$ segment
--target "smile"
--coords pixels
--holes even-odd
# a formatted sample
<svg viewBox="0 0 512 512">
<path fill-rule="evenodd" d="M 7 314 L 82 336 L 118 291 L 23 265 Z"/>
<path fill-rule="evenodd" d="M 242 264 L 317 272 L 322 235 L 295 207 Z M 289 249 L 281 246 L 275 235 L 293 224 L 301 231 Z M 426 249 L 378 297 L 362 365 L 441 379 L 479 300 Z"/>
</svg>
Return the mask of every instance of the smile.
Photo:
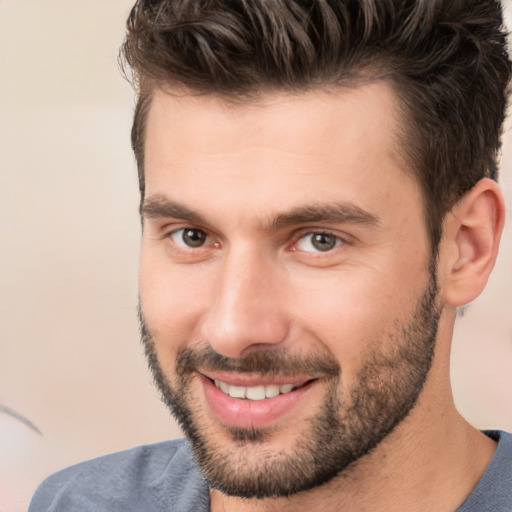
<svg viewBox="0 0 512 512">
<path fill-rule="evenodd" d="M 286 383 L 287 379 L 282 377 L 271 382 L 262 382 L 261 376 L 227 375 L 212 375 L 206 376 L 197 372 L 198 381 L 202 388 L 208 409 L 221 424 L 228 426 L 247 428 L 261 428 L 269 426 L 279 421 L 298 407 L 319 383 L 319 378 L 306 378 Z"/>
<path fill-rule="evenodd" d="M 262 385 L 250 387 L 238 386 L 231 385 L 215 378 L 214 383 L 217 388 L 218 388 L 224 393 L 232 398 L 247 399 L 256 401 L 274 397 L 291 392 L 299 386 L 291 384 L 275 385 Z"/>
</svg>

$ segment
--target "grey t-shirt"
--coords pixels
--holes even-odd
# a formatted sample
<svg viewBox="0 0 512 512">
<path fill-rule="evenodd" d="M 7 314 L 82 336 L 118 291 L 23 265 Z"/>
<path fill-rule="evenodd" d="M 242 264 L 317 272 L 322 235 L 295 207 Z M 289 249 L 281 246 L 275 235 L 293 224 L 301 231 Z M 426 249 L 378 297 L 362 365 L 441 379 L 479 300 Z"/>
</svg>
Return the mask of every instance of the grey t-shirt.
<svg viewBox="0 0 512 512">
<path fill-rule="evenodd" d="M 44 481 L 37 489 L 28 512 L 209 512 L 209 496 L 208 487 L 196 465 L 189 446 L 185 440 L 174 440 L 136 448 L 81 463 L 56 473 Z M 488 435 L 499 442 L 497 450 L 490 464 L 476 487 L 457 512 L 512 512 L 512 435 L 501 432 L 487 432 Z"/>
<path fill-rule="evenodd" d="M 495 431 L 487 431 L 486 434 L 493 439 L 498 442 L 498 447 L 489 465 L 476 486 L 457 512 L 512 512 L 512 435 L 507 433 Z"/>
<path fill-rule="evenodd" d="M 196 465 L 189 446 L 185 440 L 180 439 L 142 446 L 83 462 L 58 472 L 46 479 L 36 491 L 29 508 L 29 512 L 202 512 L 209 512 L 209 496 L 208 487 Z"/>
</svg>

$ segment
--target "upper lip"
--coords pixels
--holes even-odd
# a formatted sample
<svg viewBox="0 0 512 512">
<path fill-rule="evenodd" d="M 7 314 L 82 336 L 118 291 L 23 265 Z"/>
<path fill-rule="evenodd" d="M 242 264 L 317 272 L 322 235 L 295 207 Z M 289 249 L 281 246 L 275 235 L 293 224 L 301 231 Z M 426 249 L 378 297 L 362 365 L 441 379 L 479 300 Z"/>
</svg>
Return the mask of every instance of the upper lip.
<svg viewBox="0 0 512 512">
<path fill-rule="evenodd" d="M 215 371 L 207 371 L 209 372 L 197 371 L 203 376 L 213 381 L 218 380 L 232 386 L 249 387 L 276 385 L 280 386 L 287 384 L 291 384 L 297 387 L 301 386 L 314 379 L 314 377 L 308 376 L 271 376 L 267 377 L 256 374 L 238 374 L 229 372 Z"/>
</svg>

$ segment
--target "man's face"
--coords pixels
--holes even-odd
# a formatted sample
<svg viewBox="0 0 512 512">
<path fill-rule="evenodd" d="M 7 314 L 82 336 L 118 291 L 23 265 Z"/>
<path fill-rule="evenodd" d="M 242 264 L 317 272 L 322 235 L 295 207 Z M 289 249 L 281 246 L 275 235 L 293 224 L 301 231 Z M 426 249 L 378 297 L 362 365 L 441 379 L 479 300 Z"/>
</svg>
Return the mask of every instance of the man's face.
<svg viewBox="0 0 512 512">
<path fill-rule="evenodd" d="M 322 484 L 374 448 L 414 407 L 430 368 L 439 316 L 435 275 L 432 268 L 419 187 L 404 167 L 397 148 L 397 100 L 388 84 L 378 83 L 355 89 L 264 97 L 258 104 L 232 107 L 213 97 L 155 94 L 148 120 L 145 158 L 146 192 L 140 274 L 141 308 L 145 346 L 160 389 L 193 444 L 196 456 L 211 485 L 228 494 L 250 497 L 287 495 Z"/>
</svg>

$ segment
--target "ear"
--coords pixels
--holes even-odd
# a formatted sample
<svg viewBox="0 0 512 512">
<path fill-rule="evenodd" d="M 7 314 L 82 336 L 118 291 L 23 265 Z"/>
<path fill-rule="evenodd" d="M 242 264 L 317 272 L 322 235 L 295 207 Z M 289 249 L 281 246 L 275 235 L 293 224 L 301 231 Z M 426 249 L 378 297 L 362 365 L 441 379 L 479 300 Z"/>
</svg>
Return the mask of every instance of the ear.
<svg viewBox="0 0 512 512">
<path fill-rule="evenodd" d="M 440 248 L 438 266 L 443 302 L 456 307 L 465 305 L 472 301 L 483 291 L 496 260 L 497 254 L 505 217 L 505 209 L 503 196 L 496 182 L 486 178 L 481 180 L 468 192 L 461 199 L 446 216 L 444 223 L 443 237 Z"/>
</svg>

